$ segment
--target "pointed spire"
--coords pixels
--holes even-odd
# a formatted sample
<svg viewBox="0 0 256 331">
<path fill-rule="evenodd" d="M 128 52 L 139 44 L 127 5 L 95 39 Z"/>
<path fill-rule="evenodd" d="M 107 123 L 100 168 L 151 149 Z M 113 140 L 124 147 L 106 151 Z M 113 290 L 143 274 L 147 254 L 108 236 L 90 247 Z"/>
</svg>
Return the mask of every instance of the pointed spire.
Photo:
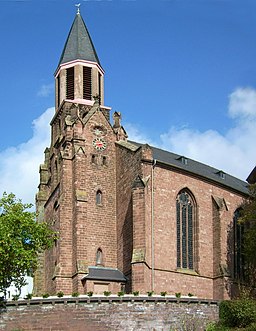
<svg viewBox="0 0 256 331">
<path fill-rule="evenodd" d="M 90 36 L 79 10 L 79 5 L 78 7 L 77 13 L 71 28 L 63 50 L 58 66 L 65 63 L 76 60 L 83 60 L 87 61 L 94 62 L 100 65 L 100 62 L 95 50 L 95 49 Z"/>
</svg>

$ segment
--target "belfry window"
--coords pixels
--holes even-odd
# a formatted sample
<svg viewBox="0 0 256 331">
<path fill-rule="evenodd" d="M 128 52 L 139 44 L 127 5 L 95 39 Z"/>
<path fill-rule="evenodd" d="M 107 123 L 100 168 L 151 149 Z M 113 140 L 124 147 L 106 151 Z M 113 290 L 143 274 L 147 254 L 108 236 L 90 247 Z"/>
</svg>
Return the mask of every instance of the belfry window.
<svg viewBox="0 0 256 331">
<path fill-rule="evenodd" d="M 244 237 L 244 233 L 245 229 L 244 224 L 240 223 L 239 219 L 241 215 L 241 209 L 237 209 L 234 214 L 233 220 L 234 238 L 234 278 L 238 280 L 243 280 L 244 278 L 244 262 L 245 264 L 243 250 Z"/>
<path fill-rule="evenodd" d="M 98 73 L 98 88 L 99 100 L 99 104 L 101 104 L 101 85 L 102 77 L 100 73 Z"/>
<path fill-rule="evenodd" d="M 177 268 L 194 269 L 194 246 L 195 212 L 195 205 L 194 200 L 187 190 L 182 190 L 177 197 L 176 204 L 176 213 L 177 219 L 176 217 L 177 229 Z"/>
<path fill-rule="evenodd" d="M 102 203 L 102 193 L 99 189 L 96 194 L 96 203 L 97 205 L 101 205 Z"/>
<path fill-rule="evenodd" d="M 58 76 L 56 80 L 57 90 L 57 105 L 59 108 L 60 102 L 60 77 Z"/>
<path fill-rule="evenodd" d="M 85 67 L 84 65 L 83 70 L 83 99 L 91 100 L 92 98 L 92 71 L 91 67 Z"/>
<path fill-rule="evenodd" d="M 67 99 L 72 100 L 74 99 L 74 67 L 73 67 L 66 69 L 66 97 Z"/>
</svg>

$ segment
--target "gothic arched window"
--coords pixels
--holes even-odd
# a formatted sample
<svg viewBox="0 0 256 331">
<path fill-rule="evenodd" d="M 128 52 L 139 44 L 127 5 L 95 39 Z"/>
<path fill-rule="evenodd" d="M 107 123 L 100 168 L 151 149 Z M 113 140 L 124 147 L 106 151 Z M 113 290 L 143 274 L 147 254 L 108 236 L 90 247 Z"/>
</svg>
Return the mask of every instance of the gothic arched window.
<svg viewBox="0 0 256 331">
<path fill-rule="evenodd" d="M 243 280 L 244 278 L 244 256 L 243 252 L 244 234 L 244 229 L 245 231 L 244 224 L 243 224 L 239 222 L 239 219 L 241 215 L 241 209 L 237 209 L 234 214 L 233 220 L 234 238 L 234 277 L 238 280 Z"/>
<path fill-rule="evenodd" d="M 96 203 L 97 205 L 101 205 L 102 203 L 102 193 L 99 189 L 96 194 Z"/>
<path fill-rule="evenodd" d="M 103 265 L 103 254 L 101 248 L 98 248 L 97 252 L 96 253 L 96 265 Z"/>
<path fill-rule="evenodd" d="M 181 190 L 177 197 L 176 203 L 176 207 L 177 237 L 177 268 L 194 269 L 194 248 L 195 226 L 195 203 L 193 198 L 191 194 L 186 190 Z"/>
</svg>

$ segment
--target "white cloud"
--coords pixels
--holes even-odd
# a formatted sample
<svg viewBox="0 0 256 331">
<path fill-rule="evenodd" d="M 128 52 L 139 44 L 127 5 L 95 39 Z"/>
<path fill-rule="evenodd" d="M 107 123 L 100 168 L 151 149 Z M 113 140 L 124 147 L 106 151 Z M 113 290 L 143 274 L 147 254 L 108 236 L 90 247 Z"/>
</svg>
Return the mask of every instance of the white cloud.
<svg viewBox="0 0 256 331">
<path fill-rule="evenodd" d="M 54 92 L 54 83 L 50 83 L 52 84 L 44 84 L 42 85 L 37 93 L 37 96 L 43 97 L 47 97 L 48 96 L 52 93 Z"/>
<path fill-rule="evenodd" d="M 161 135 L 161 148 L 163 148 L 210 165 L 245 180 L 256 164 L 256 90 L 249 88 L 239 88 L 229 95 L 229 101 L 228 114 L 234 121 L 233 128 L 229 129 L 224 135 L 215 130 L 208 130 L 204 132 L 197 131 L 193 129 L 183 128 L 181 129 L 173 127 L 168 132 Z"/>
<path fill-rule="evenodd" d="M 247 119 L 251 118 L 255 120 L 256 118 L 256 90 L 253 89 L 249 87 L 247 88 L 240 88 L 236 89 L 233 93 L 231 93 L 229 97 L 230 101 L 229 106 L 229 114 L 231 118 L 246 119 Z"/>
<path fill-rule="evenodd" d="M 130 123 L 125 123 L 124 126 L 125 129 L 128 134 L 128 138 L 129 140 L 139 142 L 144 144 L 145 143 L 152 145 L 155 145 L 148 136 L 144 133 L 142 129 Z"/>
<path fill-rule="evenodd" d="M 33 121 L 33 136 L 30 140 L 15 147 L 9 148 L 0 153 L 0 182 L 1 194 L 5 191 L 8 193 L 13 192 L 17 197 L 22 199 L 25 203 L 34 203 L 35 196 L 39 182 L 39 166 L 44 160 L 44 151 L 47 146 L 49 146 L 50 140 L 50 129 L 49 124 L 54 112 L 54 108 L 49 108 L 38 118 Z"/>
</svg>

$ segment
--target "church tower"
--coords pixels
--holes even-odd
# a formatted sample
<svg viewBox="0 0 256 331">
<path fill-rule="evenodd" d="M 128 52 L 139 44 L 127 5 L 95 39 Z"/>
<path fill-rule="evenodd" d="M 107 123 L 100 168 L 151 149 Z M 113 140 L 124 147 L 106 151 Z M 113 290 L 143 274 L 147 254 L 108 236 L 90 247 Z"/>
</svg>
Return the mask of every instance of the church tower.
<svg viewBox="0 0 256 331">
<path fill-rule="evenodd" d="M 120 113 L 114 113 L 115 122 L 112 127 L 109 117 L 110 108 L 104 105 L 104 73 L 87 28 L 78 10 L 71 28 L 55 74 L 55 104 L 56 110 L 51 123 L 51 146 L 45 150 L 45 162 L 40 167 L 40 181 L 37 199 L 38 222 L 48 222 L 58 233 L 58 238 L 55 242 L 54 247 L 42 255 L 40 259 L 40 266 L 35 276 L 34 292 L 38 294 L 47 293 L 53 294 L 62 291 L 66 294 L 70 294 L 74 292 L 84 293 L 91 291 L 98 293 L 105 291 L 119 291 L 126 280 L 123 274 L 117 268 L 116 196 L 116 161 L 115 144 L 117 140 L 126 139 L 126 133 L 120 125 Z"/>
</svg>

